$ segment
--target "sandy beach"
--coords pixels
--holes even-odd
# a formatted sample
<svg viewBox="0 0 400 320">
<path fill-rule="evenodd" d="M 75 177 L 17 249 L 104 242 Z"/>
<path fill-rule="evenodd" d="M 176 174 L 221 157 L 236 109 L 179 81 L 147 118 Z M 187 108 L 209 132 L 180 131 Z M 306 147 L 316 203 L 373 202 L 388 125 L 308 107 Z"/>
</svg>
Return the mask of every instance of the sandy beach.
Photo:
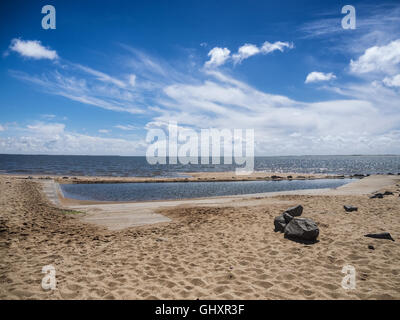
<svg viewBox="0 0 400 320">
<path fill-rule="evenodd" d="M 145 203 L 90 204 L 63 199 L 57 204 L 44 191 L 42 182 L 53 180 L 3 175 L 0 179 L 0 299 L 400 299 L 400 204 L 398 176 L 371 176 L 334 190 L 308 190 L 289 192 L 175 201 L 156 201 Z M 273 220 L 289 207 L 298 204 L 304 207 L 303 215 L 316 221 L 320 230 L 319 241 L 314 244 L 304 244 L 285 239 L 281 233 L 274 232 Z M 57 289 L 48 291 L 41 289 L 42 269 L 46 265 L 52 265 L 56 268 Z M 344 265 L 353 265 L 356 271 L 356 289 L 344 290 L 341 284 L 344 275 L 341 271 Z M 192 174 L 189 179 L 211 181 L 228 179 L 229 173 L 220 174 L 208 173 L 207 176 Z M 396 241 L 366 238 L 364 234 L 388 231 Z M 392 191 L 395 195 L 388 195 L 381 199 L 370 199 L 369 195 L 376 191 Z M 346 213 L 342 207 L 347 204 L 357 206 L 358 212 Z M 265 172 L 250 179 L 266 178 Z M 103 180 L 99 176 L 79 180 Z M 57 181 L 72 180 L 59 177 Z M 153 220 L 140 224 L 149 217 Z"/>
</svg>

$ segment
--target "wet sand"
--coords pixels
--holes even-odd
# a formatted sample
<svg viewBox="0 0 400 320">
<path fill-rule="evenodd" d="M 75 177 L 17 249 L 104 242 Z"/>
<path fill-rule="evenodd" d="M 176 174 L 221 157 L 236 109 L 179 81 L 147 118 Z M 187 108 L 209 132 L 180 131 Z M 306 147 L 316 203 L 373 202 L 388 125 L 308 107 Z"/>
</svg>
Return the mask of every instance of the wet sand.
<svg viewBox="0 0 400 320">
<path fill-rule="evenodd" d="M 60 208 L 48 199 L 42 190 L 42 179 L 25 179 L 0 175 L 0 299 L 244 299 L 400 299 L 400 218 L 399 178 L 395 176 L 373 176 L 334 190 L 307 190 L 276 194 L 264 194 L 179 201 L 165 201 L 136 204 L 138 212 L 148 209 L 169 219 L 165 222 L 133 227 L 122 226 L 116 230 L 87 220 L 89 213 L 71 207 L 82 205 L 77 203 Z M 307 245 L 285 239 L 282 234 L 273 232 L 273 219 L 287 208 L 298 203 L 304 206 L 303 215 L 317 221 L 320 230 L 319 243 Z M 47 292 L 41 288 L 42 267 L 51 264 L 56 268 L 57 290 Z M 343 265 L 352 264 L 356 269 L 356 290 L 346 290 L 341 287 Z M 365 233 L 389 231 L 396 242 L 366 238 Z M 395 192 L 381 199 L 369 199 L 369 193 L 377 190 Z M 344 203 L 358 206 L 358 212 L 346 213 L 343 208 Z M 374 250 L 368 249 L 369 244 L 374 246 Z"/>
</svg>

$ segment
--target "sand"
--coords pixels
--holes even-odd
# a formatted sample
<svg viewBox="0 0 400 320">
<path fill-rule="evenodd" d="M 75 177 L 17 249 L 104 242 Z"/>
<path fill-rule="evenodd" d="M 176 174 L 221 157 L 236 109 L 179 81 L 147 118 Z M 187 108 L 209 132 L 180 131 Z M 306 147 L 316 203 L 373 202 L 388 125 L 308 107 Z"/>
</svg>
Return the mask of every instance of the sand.
<svg viewBox="0 0 400 320">
<path fill-rule="evenodd" d="M 84 220 L 88 213 L 79 213 L 66 207 L 59 208 L 46 197 L 39 179 L 25 179 L 0 175 L 0 299 L 303 299 L 400 299 L 400 205 L 398 177 L 386 176 L 371 177 L 360 185 L 317 192 L 255 195 L 243 197 L 192 200 L 167 205 L 159 202 L 149 205 L 152 211 L 170 219 L 170 221 L 115 230 Z M 273 219 L 288 207 L 296 204 L 304 205 L 304 216 L 314 219 L 320 227 L 319 243 L 307 245 L 285 239 L 282 234 L 273 232 Z M 56 268 L 57 290 L 44 291 L 41 286 L 42 267 L 50 264 Z M 343 265 L 353 265 L 356 270 L 356 289 L 347 291 L 341 287 Z M 389 231 L 396 242 L 362 237 L 367 233 Z M 367 192 L 388 189 L 396 194 L 382 199 L 369 199 Z M 343 208 L 344 203 L 358 206 L 358 212 L 346 213 Z M 376 250 L 367 249 L 372 244 Z"/>
</svg>

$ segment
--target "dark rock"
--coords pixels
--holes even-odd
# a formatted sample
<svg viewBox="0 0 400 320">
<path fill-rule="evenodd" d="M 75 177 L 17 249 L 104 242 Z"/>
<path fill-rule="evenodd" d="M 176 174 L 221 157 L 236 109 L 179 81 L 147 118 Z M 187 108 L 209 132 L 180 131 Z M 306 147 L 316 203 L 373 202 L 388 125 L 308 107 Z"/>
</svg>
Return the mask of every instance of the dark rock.
<svg viewBox="0 0 400 320">
<path fill-rule="evenodd" d="M 354 206 L 346 205 L 344 205 L 344 208 L 346 212 L 349 212 L 358 211 L 358 208 Z"/>
<path fill-rule="evenodd" d="M 284 232 L 286 226 L 286 222 L 284 217 L 283 216 L 282 214 L 274 219 L 275 232 Z"/>
<path fill-rule="evenodd" d="M 274 175 L 272 175 L 271 178 L 274 179 L 282 179 L 282 177 Z"/>
<path fill-rule="evenodd" d="M 395 175 L 393 173 L 389 172 L 388 175 Z"/>
<path fill-rule="evenodd" d="M 286 179 L 292 179 L 294 177 L 290 175 L 286 177 L 288 178 Z"/>
<path fill-rule="evenodd" d="M 380 198 L 380 199 L 384 197 L 385 196 L 381 193 L 377 193 L 369 197 L 370 199 L 379 198 Z"/>
<path fill-rule="evenodd" d="M 386 191 L 382 194 L 385 195 L 393 195 L 393 192 L 387 191 Z"/>
<path fill-rule="evenodd" d="M 307 241 L 316 241 L 319 234 L 319 229 L 316 223 L 312 219 L 306 218 L 293 218 L 287 225 L 284 233 L 287 238 L 292 239 L 290 238 L 297 239 Z"/>
<path fill-rule="evenodd" d="M 354 174 L 353 177 L 360 178 L 366 177 L 363 175 L 365 174 Z"/>
<path fill-rule="evenodd" d="M 370 245 L 368 245 L 368 249 L 375 250 L 374 246 Z"/>
<path fill-rule="evenodd" d="M 303 207 L 301 205 L 297 205 L 297 206 L 289 208 L 290 209 L 285 210 L 285 212 L 289 214 L 293 217 L 301 216 L 301 215 L 303 211 Z"/>
<path fill-rule="evenodd" d="M 391 236 L 390 233 L 386 232 L 382 232 L 384 233 L 371 234 L 367 234 L 363 236 L 373 238 L 380 239 L 385 239 L 395 241 Z"/>
<path fill-rule="evenodd" d="M 285 223 L 288 224 L 293 218 L 293 216 L 286 212 L 285 211 L 282 215 L 285 220 Z"/>
</svg>

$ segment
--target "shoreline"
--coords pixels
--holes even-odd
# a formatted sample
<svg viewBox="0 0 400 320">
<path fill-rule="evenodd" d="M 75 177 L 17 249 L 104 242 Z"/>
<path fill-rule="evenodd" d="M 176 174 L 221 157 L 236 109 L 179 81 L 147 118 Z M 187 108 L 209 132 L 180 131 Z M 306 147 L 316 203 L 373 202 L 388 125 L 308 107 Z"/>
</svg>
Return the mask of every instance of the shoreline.
<svg viewBox="0 0 400 320">
<path fill-rule="evenodd" d="M 306 189 L 283 191 L 233 195 L 165 200 L 137 201 L 103 201 L 81 200 L 64 197 L 61 188 L 53 188 L 53 194 L 47 195 L 51 199 L 56 199 L 53 203 L 57 203 L 62 207 L 68 209 L 76 210 L 85 214 L 83 220 L 89 222 L 105 226 L 114 230 L 128 228 L 133 226 L 144 225 L 151 223 L 168 222 L 165 216 L 159 214 L 163 208 L 185 206 L 189 205 L 193 207 L 201 205 L 224 205 L 236 202 L 254 201 L 282 196 L 324 196 L 328 197 L 337 196 L 364 196 L 375 192 L 399 182 L 400 178 L 387 175 L 376 175 L 362 179 L 358 179 L 336 188 Z"/>
<path fill-rule="evenodd" d="M 282 173 L 258 171 L 254 171 L 253 173 L 244 175 L 237 175 L 232 171 L 221 171 L 217 172 L 186 172 L 182 173 L 186 177 L 138 177 L 140 176 L 128 177 L 98 176 L 83 176 L 61 175 L 51 175 L 33 174 L 29 175 L 25 174 L 21 175 L 7 174 L 0 174 L 0 176 L 12 178 L 23 179 L 53 180 L 60 184 L 72 184 L 117 183 L 154 183 L 177 182 L 220 182 L 243 181 L 260 181 L 264 180 L 269 181 L 292 180 L 304 180 L 327 179 L 344 179 L 348 178 L 353 179 L 361 179 L 370 175 L 357 174 L 351 175 L 324 174 L 290 173 Z"/>
</svg>

